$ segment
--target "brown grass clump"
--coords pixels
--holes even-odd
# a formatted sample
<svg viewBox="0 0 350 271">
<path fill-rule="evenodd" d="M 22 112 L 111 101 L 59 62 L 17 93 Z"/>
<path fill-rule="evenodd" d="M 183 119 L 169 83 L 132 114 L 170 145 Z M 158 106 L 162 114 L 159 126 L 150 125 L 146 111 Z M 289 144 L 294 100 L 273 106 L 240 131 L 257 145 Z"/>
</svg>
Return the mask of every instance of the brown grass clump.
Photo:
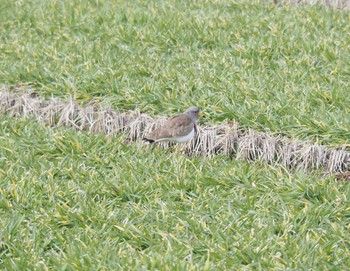
<svg viewBox="0 0 350 271">
<path fill-rule="evenodd" d="M 269 164 L 278 163 L 288 168 L 302 169 L 306 171 L 320 169 L 330 172 L 344 172 L 350 170 L 350 152 L 345 147 L 336 149 L 313 143 L 290 139 L 285 137 L 250 130 L 244 130 L 236 121 L 215 126 L 199 127 L 198 132 L 192 140 L 182 147 L 185 153 L 197 156 L 208 156 L 222 154 L 232 158 L 251 161 L 262 160 Z M 71 99 L 66 102 L 53 98 L 48 100 L 38 97 L 32 89 L 18 88 L 10 91 L 5 87 L 0 87 L 0 109 L 1 113 L 19 117 L 33 117 L 51 126 L 63 126 L 95 133 L 102 133 L 113 136 L 123 133 L 127 143 L 136 141 L 140 144 L 147 144 L 141 140 L 145 135 L 165 122 L 166 117 L 153 118 L 137 111 L 119 112 L 103 108 L 97 104 L 92 104 L 85 106 L 80 106 Z M 162 143 L 161 146 L 168 147 L 168 143 Z"/>
</svg>

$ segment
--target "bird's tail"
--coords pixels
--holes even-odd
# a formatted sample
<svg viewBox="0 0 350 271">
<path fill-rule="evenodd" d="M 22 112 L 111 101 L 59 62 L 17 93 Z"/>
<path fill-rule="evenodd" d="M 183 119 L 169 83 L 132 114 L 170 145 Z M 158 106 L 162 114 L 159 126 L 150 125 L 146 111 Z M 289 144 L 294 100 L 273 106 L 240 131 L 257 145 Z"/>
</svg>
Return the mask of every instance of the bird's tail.
<svg viewBox="0 0 350 271">
<path fill-rule="evenodd" d="M 149 142 L 150 143 L 154 143 L 155 141 L 151 139 L 145 138 L 143 138 L 143 140 Z"/>
</svg>

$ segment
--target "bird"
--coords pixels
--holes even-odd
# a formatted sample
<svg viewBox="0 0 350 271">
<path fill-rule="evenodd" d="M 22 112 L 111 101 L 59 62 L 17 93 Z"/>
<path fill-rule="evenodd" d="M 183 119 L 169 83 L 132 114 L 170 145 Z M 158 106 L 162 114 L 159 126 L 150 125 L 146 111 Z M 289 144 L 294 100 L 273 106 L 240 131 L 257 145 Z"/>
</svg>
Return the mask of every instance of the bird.
<svg viewBox="0 0 350 271">
<path fill-rule="evenodd" d="M 154 130 L 144 137 L 143 140 L 147 141 L 150 143 L 164 142 L 185 143 L 191 140 L 193 137 L 197 128 L 197 124 L 196 123 L 200 116 L 200 111 L 198 107 L 194 106 L 188 108 L 184 113 L 175 116 L 169 119 L 160 127 Z"/>
</svg>

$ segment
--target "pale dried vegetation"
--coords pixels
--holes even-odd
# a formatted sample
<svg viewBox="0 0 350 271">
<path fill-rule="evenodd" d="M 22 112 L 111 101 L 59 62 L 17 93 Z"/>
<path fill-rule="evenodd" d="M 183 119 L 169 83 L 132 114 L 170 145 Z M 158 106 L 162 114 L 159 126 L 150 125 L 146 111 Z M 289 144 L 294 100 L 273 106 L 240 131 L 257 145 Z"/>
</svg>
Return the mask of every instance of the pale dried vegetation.
<svg viewBox="0 0 350 271">
<path fill-rule="evenodd" d="M 350 10 L 350 1 L 348 0 L 271 0 L 276 4 L 304 4 L 313 5 L 317 4 L 326 6 L 332 8 L 339 9 Z"/>
<path fill-rule="evenodd" d="M 318 169 L 329 172 L 345 172 L 350 170 L 350 153 L 345 147 L 331 148 L 316 143 L 312 143 L 256 131 L 243 129 L 237 122 L 229 122 L 214 126 L 199 127 L 198 132 L 193 140 L 183 146 L 183 151 L 189 155 L 206 156 L 222 154 L 237 159 L 244 159 L 250 161 L 260 160 L 270 164 L 277 163 L 281 164 L 288 168 L 300 169 L 306 171 Z M 65 102 L 55 98 L 47 100 L 41 98 L 31 89 L 18 88 L 10 91 L 5 87 L 0 88 L 0 109 L 3 114 L 8 114 L 15 117 L 33 117 L 51 126 L 64 126 L 94 133 L 103 133 L 107 135 L 115 136 L 122 133 L 126 142 L 137 142 L 137 144 L 146 145 L 141 139 L 149 132 L 164 123 L 167 117 L 152 117 L 136 111 L 120 112 L 102 108 L 99 104 L 95 103 L 85 106 L 80 106 L 72 99 Z M 161 147 L 166 147 L 170 144 L 162 143 Z"/>
</svg>

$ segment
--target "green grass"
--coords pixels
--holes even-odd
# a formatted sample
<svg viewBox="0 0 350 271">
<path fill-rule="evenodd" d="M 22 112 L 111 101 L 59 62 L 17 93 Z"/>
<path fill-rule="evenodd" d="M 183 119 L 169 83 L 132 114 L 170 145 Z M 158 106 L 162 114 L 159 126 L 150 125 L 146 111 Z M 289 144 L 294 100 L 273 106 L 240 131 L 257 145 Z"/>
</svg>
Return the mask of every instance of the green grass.
<svg viewBox="0 0 350 271">
<path fill-rule="evenodd" d="M 1 22 L 1 39 L 0 82 L 11 85 L 20 82 L 30 83 L 38 87 L 43 94 L 65 97 L 70 94 L 84 101 L 94 98 L 108 99 L 114 108 L 137 108 L 147 112 L 169 114 L 196 104 L 204 109 L 209 123 L 233 118 L 247 127 L 270 131 L 331 144 L 349 143 L 350 115 L 349 102 L 350 52 L 348 46 L 350 39 L 349 12 L 327 9 L 320 6 L 283 6 L 251 1 L 193 1 L 131 1 L 45 1 L 35 0 L 30 1 L 2 1 L 0 14 Z"/>
<path fill-rule="evenodd" d="M 136 145 L 127 146 L 121 143 L 121 139 L 45 127 L 32 120 L 14 120 L 6 117 L 1 120 L 1 184 L 0 196 L 1 234 L 0 257 L 3 261 L 0 266 L 8 270 L 44 270 L 49 267 L 58 270 L 108 270 L 121 268 L 125 270 L 156 269 L 162 270 L 279 269 L 345 270 L 350 263 L 348 256 L 350 239 L 346 233 L 349 229 L 350 184 L 339 184 L 333 179 L 299 173 L 291 173 L 280 167 L 261 164 L 230 161 L 223 157 L 203 158 L 192 158 L 157 149 L 139 149 Z"/>
<path fill-rule="evenodd" d="M 350 185 L 318 173 L 308 174 L 287 170 L 280 166 L 229 160 L 223 156 L 196 158 L 179 155 L 168 150 L 150 149 L 137 144 L 125 145 L 121 136 L 113 138 L 65 129 L 48 127 L 31 119 L 19 119 L 0 115 L 0 270 L 287 270 L 346 270 L 350 264 L 349 211 Z M 92 99 L 97 99 L 115 109 L 139 109 L 149 114 L 171 114 L 195 104 L 204 109 L 205 117 L 202 125 L 218 123 L 233 118 L 246 127 L 337 146 L 349 143 L 350 129 L 350 64 L 350 34 L 349 13 L 317 6 L 285 6 L 256 1 L 58 1 L 0 1 L 0 84 L 11 86 L 21 83 L 35 87 L 41 96 L 67 98 L 72 96 L 83 104 Z"/>
</svg>

